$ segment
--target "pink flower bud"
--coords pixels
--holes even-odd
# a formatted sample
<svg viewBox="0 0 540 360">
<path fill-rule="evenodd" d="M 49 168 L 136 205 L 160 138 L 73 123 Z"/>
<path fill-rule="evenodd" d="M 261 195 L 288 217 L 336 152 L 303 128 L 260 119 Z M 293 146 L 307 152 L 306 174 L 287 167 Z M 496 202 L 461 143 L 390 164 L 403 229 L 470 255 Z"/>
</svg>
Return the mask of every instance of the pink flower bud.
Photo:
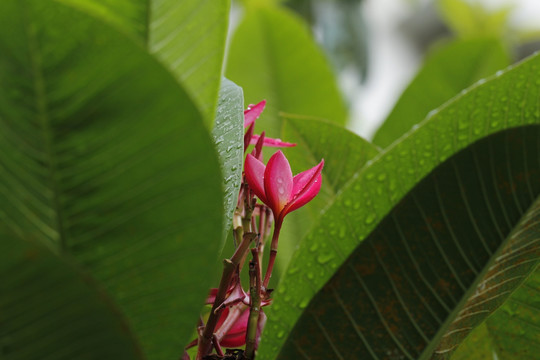
<svg viewBox="0 0 540 360">
<path fill-rule="evenodd" d="M 272 210 L 277 222 L 281 222 L 286 214 L 299 208 L 313 199 L 320 191 L 322 179 L 321 173 L 324 165 L 324 159 L 316 166 L 293 177 L 291 169 L 288 161 L 282 152 L 278 151 L 271 157 L 266 166 L 259 160 L 250 154 L 248 154 L 245 162 L 245 170 L 246 180 L 256 196 Z"/>
</svg>

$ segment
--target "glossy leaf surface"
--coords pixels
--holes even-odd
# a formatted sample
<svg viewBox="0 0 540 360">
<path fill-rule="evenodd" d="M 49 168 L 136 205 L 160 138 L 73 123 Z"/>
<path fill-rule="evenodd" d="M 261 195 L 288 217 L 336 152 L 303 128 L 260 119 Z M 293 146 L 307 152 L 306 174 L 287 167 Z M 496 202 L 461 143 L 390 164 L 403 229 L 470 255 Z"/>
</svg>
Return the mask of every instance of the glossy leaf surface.
<svg viewBox="0 0 540 360">
<path fill-rule="evenodd" d="M 470 89 L 446 104 L 412 132 L 375 159 L 356 176 L 338 196 L 331 207 L 321 216 L 320 225 L 309 233 L 293 256 L 286 275 L 280 284 L 273 306 L 268 310 L 269 316 L 266 337 L 261 346 L 261 358 L 272 358 L 272 353 L 277 353 L 298 317 L 298 309 L 304 309 L 314 295 L 332 276 L 354 250 L 373 230 L 378 223 L 417 183 L 448 158 L 481 138 L 508 128 L 539 123 L 538 101 L 540 82 L 534 75 L 540 64 L 540 58 L 535 56 L 517 66 Z M 519 167 L 522 162 L 518 162 L 508 170 L 510 175 L 514 166 Z M 467 215 L 466 209 L 462 209 L 463 215 Z M 472 168 L 466 175 L 476 170 Z"/>
<path fill-rule="evenodd" d="M 540 171 L 538 152 L 540 125 L 504 131 L 483 139 L 450 158 L 419 183 L 379 224 L 375 230 L 362 242 L 310 303 L 296 325 L 280 353 L 279 358 L 322 357 L 383 359 L 389 355 L 411 359 L 446 359 L 472 328 L 480 323 L 503 302 L 512 290 L 517 287 L 538 263 L 540 250 Z"/>
<path fill-rule="evenodd" d="M 219 166 L 212 141 L 194 104 L 168 71 L 143 49 L 113 28 L 69 7 L 50 1 L 2 1 L 0 9 L 0 183 L 1 223 L 12 231 L 13 236 L 42 242 L 57 253 L 72 257 L 91 274 L 122 311 L 148 359 L 174 358 L 179 355 L 197 319 L 196 314 L 206 294 L 214 267 L 203 260 L 218 252 L 222 220 L 222 193 Z"/>
<path fill-rule="evenodd" d="M 232 217 L 237 203 L 240 185 L 242 180 L 243 153 L 244 121 L 244 110 L 242 89 L 228 79 L 222 78 L 220 93 L 216 115 L 216 121 L 212 133 L 220 161 L 222 173 L 224 194 L 224 213 L 223 234 L 222 241 L 224 242 L 231 231 Z"/>
<path fill-rule="evenodd" d="M 323 118 L 341 124 L 345 124 L 347 115 L 343 102 L 337 88 L 334 77 L 326 60 L 312 38 L 306 25 L 293 14 L 283 8 L 266 4 L 253 3 L 248 5 L 243 19 L 233 36 L 227 62 L 226 76 L 243 88 L 246 102 L 255 104 L 262 99 L 268 100 L 265 113 L 257 123 L 256 134 L 262 129 L 266 131 L 268 136 L 278 137 L 281 129 L 278 112 L 292 113 Z"/>
<path fill-rule="evenodd" d="M 384 148 L 388 146 L 408 131 L 416 124 L 422 121 L 431 110 L 435 109 L 464 89 L 481 79 L 493 74 L 497 71 L 504 68 L 510 64 L 509 56 L 507 51 L 499 40 L 491 39 L 475 39 L 473 40 L 458 40 L 442 46 L 431 53 L 418 73 L 404 92 L 383 124 L 378 130 L 373 139 L 374 143 Z"/>
<path fill-rule="evenodd" d="M 228 14 L 231 0 L 150 0 L 146 1 L 132 0 L 58 0 L 106 21 L 110 22 L 137 39 L 169 69 L 182 83 L 193 98 L 205 117 L 205 121 L 209 127 L 213 124 L 220 83 L 223 58 L 228 25 Z"/>
<path fill-rule="evenodd" d="M 3 359 L 31 360 L 38 359 L 143 359 L 131 334 L 124 320 L 107 298 L 100 292 L 91 280 L 80 273 L 70 264 L 59 258 L 43 247 L 3 235 L 2 240 L 2 251 L 0 251 L 0 354 Z"/>
</svg>

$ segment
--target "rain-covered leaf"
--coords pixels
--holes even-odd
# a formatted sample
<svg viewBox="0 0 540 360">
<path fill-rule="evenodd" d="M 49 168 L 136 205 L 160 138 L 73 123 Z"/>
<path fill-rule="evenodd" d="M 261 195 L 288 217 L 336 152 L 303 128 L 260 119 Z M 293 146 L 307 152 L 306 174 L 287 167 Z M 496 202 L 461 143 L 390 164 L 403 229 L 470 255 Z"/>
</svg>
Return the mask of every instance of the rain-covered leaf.
<svg viewBox="0 0 540 360">
<path fill-rule="evenodd" d="M 509 65 L 510 61 L 508 53 L 500 41 L 492 39 L 476 39 L 472 40 L 457 40 L 434 51 L 426 60 L 424 65 L 408 87 L 404 92 L 383 124 L 378 130 L 373 139 L 374 143 L 382 147 L 386 147 L 403 135 L 415 125 L 423 120 L 430 111 L 438 107 L 461 91 L 480 79 L 484 78 Z"/>
<path fill-rule="evenodd" d="M 282 136 L 286 141 L 297 143 L 297 147 L 285 149 L 287 156 L 293 167 L 300 169 L 316 166 L 324 157 L 326 161 L 323 171 L 325 181 L 322 186 L 334 196 L 352 177 L 359 170 L 379 153 L 379 149 L 368 141 L 340 126 L 324 120 L 289 114 L 281 114 L 284 121 Z M 331 201 L 328 197 L 325 201 Z"/>
<path fill-rule="evenodd" d="M 540 123 L 538 100 L 540 92 L 540 80 L 536 74 L 540 64 L 540 56 L 534 57 L 462 93 L 429 117 L 415 130 L 389 148 L 365 167 L 340 193 L 332 205 L 320 218 L 319 223 L 302 242 L 292 258 L 286 275 L 279 285 L 273 306 L 267 310 L 269 320 L 261 346 L 261 359 L 271 358 L 282 346 L 302 310 L 356 249 L 360 247 L 370 249 L 372 242 L 363 242 L 378 224 L 409 192 L 412 188 L 438 165 L 483 137 L 514 127 Z M 457 237 L 477 242 L 482 230 L 497 231 L 494 236 L 485 238 L 491 252 L 495 252 L 497 239 L 503 244 L 511 229 L 516 227 L 520 217 L 532 203 L 535 193 L 527 188 L 518 194 L 514 187 L 528 180 L 533 190 L 538 178 L 526 176 L 530 172 L 522 167 L 527 165 L 532 172 L 538 164 L 536 143 L 515 147 L 526 140 L 519 138 L 527 136 L 526 130 L 521 135 L 506 140 L 489 150 L 494 156 L 483 156 L 484 162 L 464 162 L 468 168 L 442 178 L 450 187 L 452 178 L 458 183 L 483 181 L 484 185 L 471 193 L 465 188 L 442 200 L 433 187 L 424 196 L 429 197 L 423 214 L 413 207 L 415 224 L 424 220 L 423 230 L 432 230 L 440 225 L 442 230 L 449 228 L 443 221 L 436 225 L 429 219 L 434 219 L 442 201 L 463 199 L 468 201 L 469 208 L 463 204 L 460 211 L 464 222 L 473 227 Z M 460 310 L 463 293 L 452 293 L 455 287 L 446 259 L 442 258 L 432 264 L 433 258 L 427 260 L 438 271 L 433 274 L 423 268 L 420 274 L 426 279 L 442 280 L 436 285 L 449 294 L 438 295 L 442 302 L 430 311 L 420 302 L 415 303 L 422 310 L 429 327 L 434 319 L 447 319 L 443 326 L 436 328 L 437 336 L 447 329 L 456 314 L 447 310 Z M 476 272 L 483 274 L 494 257 L 486 256 L 488 249 L 474 248 L 480 258 L 470 259 Z M 508 193 L 512 198 L 502 222 L 492 199 L 494 194 L 499 198 Z M 388 240 L 403 244 L 402 237 L 412 242 L 419 239 L 411 227 L 410 232 L 396 233 Z M 402 335 L 399 330 L 392 327 L 387 344 L 389 349 L 395 349 L 396 343 L 390 338 Z M 472 283 L 457 275 L 467 293 L 480 277 L 474 276 Z M 428 240 L 429 247 L 414 247 L 410 251 L 432 251 L 439 243 Z M 426 340 L 420 335 L 417 349 L 405 349 L 414 354 L 426 346 Z M 494 161 L 502 173 L 482 175 L 488 165 L 495 168 Z M 381 300 L 373 298 L 368 300 L 368 306 L 374 301 L 383 307 L 388 299 Z M 448 254 L 448 260 L 463 261 L 461 257 Z M 384 279 L 389 264 L 377 273 Z M 403 279 L 404 273 L 393 271 L 397 279 Z M 401 249 L 398 254 L 403 257 L 410 256 Z M 424 281 L 420 275 L 413 277 L 414 281 Z M 489 206 L 482 200 L 489 195 Z M 426 337 L 432 347 L 432 337 Z M 517 159 L 511 161 L 510 153 Z M 480 312 L 483 317 L 490 312 Z M 367 306 L 358 302 L 355 306 Z M 378 261 L 376 256 L 369 261 Z M 376 245 L 375 249 L 386 247 Z M 499 164 L 499 159 L 507 159 Z M 387 290 L 394 291 L 391 285 Z M 375 270 L 369 267 L 365 271 Z M 508 284 L 515 286 L 515 281 Z"/>
<path fill-rule="evenodd" d="M 329 358 L 383 358 L 390 356 L 407 359 L 447 359 L 471 329 L 480 323 L 495 310 L 538 264 L 540 256 L 540 166 L 538 150 L 540 126 L 534 125 L 508 130 L 486 137 L 456 154 L 435 169 L 406 195 L 353 252 L 311 301 L 293 329 L 279 355 L 279 359 L 296 359 L 303 356 Z M 350 231 L 355 228 L 354 220 L 346 215 L 341 227 Z"/>
<path fill-rule="evenodd" d="M 179 356 L 197 320 L 196 315 L 205 296 L 214 267 L 212 260 L 218 252 L 222 230 L 222 187 L 217 156 L 210 136 L 194 103 L 170 73 L 139 45 L 109 26 L 72 8 L 52 1 L 0 1 L 0 223 L 9 228 L 16 237 L 41 241 L 56 252 L 73 258 L 92 275 L 122 311 L 148 359 L 174 358 Z"/>
<path fill-rule="evenodd" d="M 194 99 L 205 118 L 205 123 L 211 127 L 213 123 L 217 103 L 228 24 L 230 0 L 150 0 L 146 1 L 132 0 L 55 0 L 67 4 L 114 24 L 137 39 L 168 68 L 185 87 Z"/>
<path fill-rule="evenodd" d="M 114 306 L 89 278 L 82 274 L 66 261 L 62 260 L 41 246 L 3 235 L 1 240 L 2 246 L 0 253 L 0 358 L 7 360 L 63 359 L 67 360 L 78 359 L 144 359 L 124 320 Z"/>
<path fill-rule="evenodd" d="M 258 3 L 250 3 L 247 7 L 242 21 L 236 30 L 232 40 L 227 62 L 227 77 L 242 87 L 244 91 L 246 103 L 256 103 L 263 99 L 268 100 L 264 116 L 257 123 L 257 132 L 264 130 L 272 137 L 278 136 L 281 128 L 278 112 L 286 112 L 327 119 L 343 125 L 347 119 L 346 111 L 328 63 L 312 38 L 308 28 L 300 18 L 281 7 Z"/>
<path fill-rule="evenodd" d="M 223 77 L 222 81 L 216 116 L 216 120 L 214 128 L 212 132 L 220 160 L 222 172 L 224 195 L 224 206 L 223 231 L 222 242 L 226 240 L 231 228 L 233 213 L 237 203 L 240 184 L 242 179 L 243 151 L 244 119 L 243 112 L 243 96 L 242 89 L 232 82 Z"/>
</svg>

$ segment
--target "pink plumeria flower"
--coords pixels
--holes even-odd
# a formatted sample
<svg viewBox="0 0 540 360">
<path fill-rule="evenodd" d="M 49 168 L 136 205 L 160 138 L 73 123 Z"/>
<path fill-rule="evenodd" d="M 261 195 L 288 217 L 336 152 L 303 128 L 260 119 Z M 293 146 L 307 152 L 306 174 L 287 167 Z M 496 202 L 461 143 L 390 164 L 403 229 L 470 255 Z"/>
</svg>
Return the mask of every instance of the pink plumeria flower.
<svg viewBox="0 0 540 360">
<path fill-rule="evenodd" d="M 248 128 L 245 138 L 245 145 L 256 145 L 260 137 L 259 135 L 253 134 L 253 129 L 255 121 L 257 120 L 264 109 L 266 104 L 266 100 L 263 100 L 256 105 L 250 104 L 244 112 L 244 128 Z M 279 139 L 270 138 L 264 137 L 262 146 L 275 147 L 293 147 L 297 145 L 293 143 L 284 142 Z"/>
<path fill-rule="evenodd" d="M 252 155 L 248 153 L 245 163 L 245 171 L 246 179 L 250 187 L 257 197 L 271 209 L 276 220 L 276 224 L 281 224 L 285 215 L 303 206 L 313 199 L 320 191 L 322 179 L 321 172 L 324 164 L 324 160 L 314 167 L 299 174 L 293 177 L 290 165 L 284 154 L 279 150 L 270 158 L 266 167 L 262 162 Z"/>
</svg>

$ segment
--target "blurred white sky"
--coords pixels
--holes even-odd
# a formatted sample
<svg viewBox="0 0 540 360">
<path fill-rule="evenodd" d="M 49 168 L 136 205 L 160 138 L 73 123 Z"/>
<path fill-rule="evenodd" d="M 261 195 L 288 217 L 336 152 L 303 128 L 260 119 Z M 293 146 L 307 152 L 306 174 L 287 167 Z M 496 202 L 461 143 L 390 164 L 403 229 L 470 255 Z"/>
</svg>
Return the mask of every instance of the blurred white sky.
<svg viewBox="0 0 540 360">
<path fill-rule="evenodd" d="M 370 38 L 369 45 L 369 75 L 364 85 L 354 90 L 355 96 L 352 102 L 352 117 L 349 128 L 364 137 L 370 139 L 379 125 L 386 117 L 401 93 L 415 74 L 422 59 L 406 41 L 400 31 L 399 24 L 421 7 L 434 0 L 365 0 L 363 5 Z M 510 16 L 509 20 L 511 28 L 540 29 L 540 0 L 467 0 L 482 4 L 488 9 L 494 10 L 510 4 L 515 6 Z M 349 89 L 355 85 L 350 83 L 350 77 L 345 71 L 340 78 L 342 85 Z"/>
</svg>

